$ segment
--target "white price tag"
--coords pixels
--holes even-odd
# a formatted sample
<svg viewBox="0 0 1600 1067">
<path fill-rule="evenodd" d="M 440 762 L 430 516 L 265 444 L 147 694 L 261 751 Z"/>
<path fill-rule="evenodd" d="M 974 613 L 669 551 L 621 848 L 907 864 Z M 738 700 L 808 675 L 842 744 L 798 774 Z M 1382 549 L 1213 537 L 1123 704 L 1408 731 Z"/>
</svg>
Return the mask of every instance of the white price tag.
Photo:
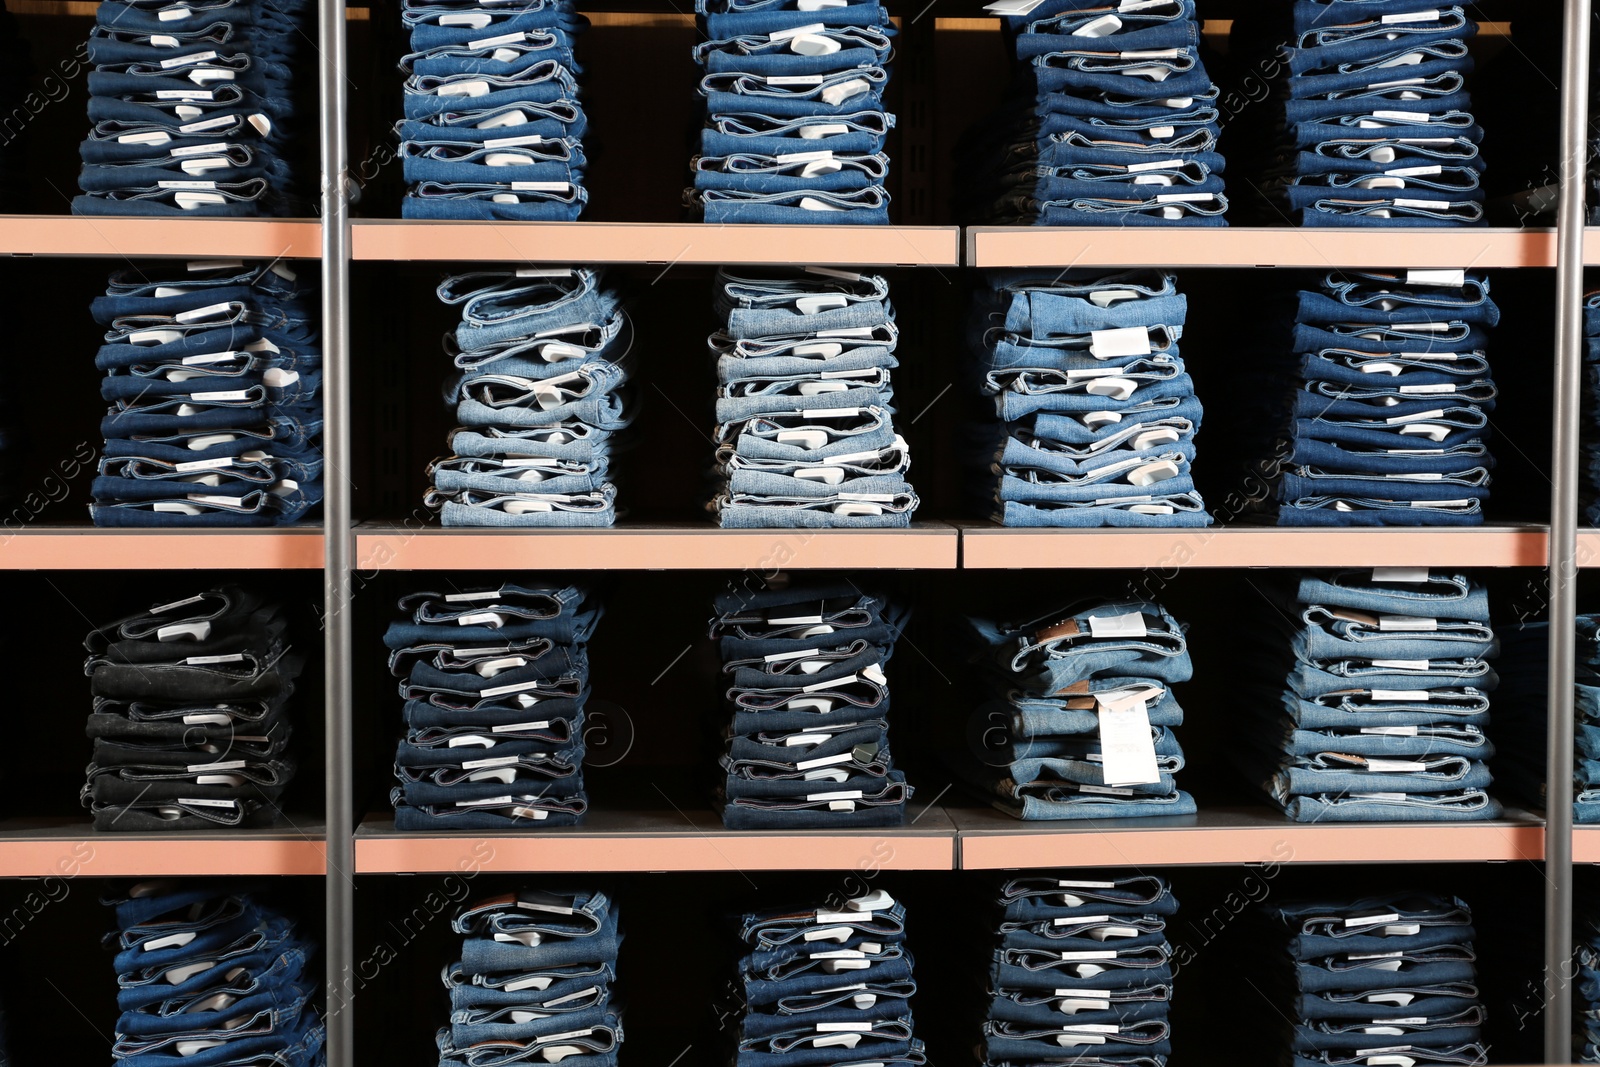
<svg viewBox="0 0 1600 1067">
<path fill-rule="evenodd" d="M 1104 780 L 1109 785 L 1151 784 L 1161 781 L 1156 759 L 1153 737 L 1145 704 L 1141 698 L 1134 697 L 1101 702 L 1099 713 L 1099 731 L 1104 762 Z"/>
</svg>

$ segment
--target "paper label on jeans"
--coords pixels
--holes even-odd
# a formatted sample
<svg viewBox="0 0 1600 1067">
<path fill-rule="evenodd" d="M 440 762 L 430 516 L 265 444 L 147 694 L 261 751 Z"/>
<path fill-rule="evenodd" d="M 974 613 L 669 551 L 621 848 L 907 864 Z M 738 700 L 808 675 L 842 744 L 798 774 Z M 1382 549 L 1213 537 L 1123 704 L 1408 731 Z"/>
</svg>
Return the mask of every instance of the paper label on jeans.
<svg viewBox="0 0 1600 1067">
<path fill-rule="evenodd" d="M 1135 795 L 1133 790 L 1129 789 L 1088 784 L 1080 784 L 1078 788 L 1079 792 L 1107 795 L 1122 796 L 1131 796 Z"/>
<path fill-rule="evenodd" d="M 826 25 L 822 23 L 817 23 L 781 30 L 768 34 L 768 41 L 775 43 L 799 36 L 820 33 L 826 31 Z"/>
<path fill-rule="evenodd" d="M 521 757 L 515 756 L 498 757 L 469 761 L 464 761 L 460 765 L 463 770 L 473 770 L 516 765 Z"/>
<path fill-rule="evenodd" d="M 1382 24 L 1397 24 L 1417 22 L 1426 22 L 1439 21 L 1442 13 L 1437 9 L 1430 9 L 1407 13 L 1387 14 L 1382 16 L 1381 20 Z"/>
<path fill-rule="evenodd" d="M 498 687 L 488 688 L 480 691 L 479 695 L 484 698 L 490 698 L 524 692 L 538 688 L 542 683 L 538 681 L 533 681 Z"/>
<path fill-rule="evenodd" d="M 1043 3 L 1045 0 L 997 0 L 984 6 L 984 10 L 999 16 L 1012 16 L 1017 17 L 1026 16 Z"/>
<path fill-rule="evenodd" d="M 1064 952 L 1060 954 L 1062 961 L 1095 961 L 1112 960 L 1118 958 L 1118 953 L 1113 950 L 1091 950 L 1087 951 L 1078 951 Z"/>
<path fill-rule="evenodd" d="M 229 663 L 244 662 L 246 656 L 237 653 L 232 654 L 208 656 L 190 657 L 184 660 L 185 665 L 197 666 Z"/>
<path fill-rule="evenodd" d="M 1379 614 L 1379 627 L 1380 632 L 1409 632 L 1424 631 L 1428 632 L 1437 631 L 1438 627 L 1438 620 L 1433 618 L 1386 614 Z"/>
<path fill-rule="evenodd" d="M 572 188 L 571 184 L 566 182 L 549 182 L 515 181 L 510 184 L 512 189 L 517 192 L 562 192 Z"/>
<path fill-rule="evenodd" d="M 851 753 L 841 753 L 836 755 L 798 762 L 795 764 L 796 770 L 804 771 L 822 767 L 832 766 L 838 764 L 851 762 L 854 757 Z M 819 915 L 819 921 L 825 921 Z M 834 921 L 849 921 L 847 920 L 833 920 Z"/>
<path fill-rule="evenodd" d="M 1377 583 L 1389 583 L 1410 584 L 1425 583 L 1430 579 L 1430 569 L 1426 567 L 1374 567 L 1372 571 L 1372 582 Z"/>
<path fill-rule="evenodd" d="M 499 613 L 491 611 L 485 611 L 466 614 L 458 617 L 456 621 L 459 626 L 487 625 L 497 628 L 504 624 L 505 618 Z"/>
<path fill-rule="evenodd" d="M 1386 702 L 1428 702 L 1431 695 L 1428 690 L 1398 690 L 1374 689 L 1369 692 L 1371 697 L 1375 701 Z"/>
<path fill-rule="evenodd" d="M 816 1032 L 823 1033 L 837 1032 L 842 1033 L 870 1033 L 874 1027 L 874 1023 L 833 1022 L 835 1023 L 815 1023 Z"/>
<path fill-rule="evenodd" d="M 1103 617 L 1089 615 L 1088 622 L 1091 635 L 1094 639 L 1139 638 L 1146 637 L 1148 633 L 1142 613 L 1134 612 L 1122 615 Z"/>
<path fill-rule="evenodd" d="M 1342 922 L 1345 928 L 1374 925 L 1398 921 L 1399 917 L 1398 913 L 1390 913 L 1371 916 L 1360 916 L 1347 918 Z"/>
<path fill-rule="evenodd" d="M 457 603 L 499 598 L 502 594 L 502 590 L 486 590 L 471 592 L 447 594 L 442 599 L 448 603 Z M 468 617 L 462 616 L 463 620 Z M 496 619 L 500 617 L 495 614 Z"/>
<path fill-rule="evenodd" d="M 519 44 L 525 42 L 525 34 L 520 32 L 502 34 L 492 37 L 468 42 L 467 46 L 468 50 L 479 50 L 507 44 Z"/>
<path fill-rule="evenodd" d="M 1107 915 L 1095 915 L 1093 916 L 1065 916 L 1057 917 L 1052 920 L 1052 925 L 1063 926 L 1109 922 L 1111 917 Z"/>
<path fill-rule="evenodd" d="M 1109 1010 L 1112 1002 L 1108 999 L 1086 999 L 1080 997 L 1067 997 L 1059 1001 L 1057 1005 L 1058 1010 L 1065 1014 L 1074 1014 L 1079 1011 L 1100 1011 Z M 1058 996 L 1064 991 L 1057 991 Z"/>
<path fill-rule="evenodd" d="M 1376 659 L 1371 661 L 1373 666 L 1391 670 L 1425 672 L 1431 669 L 1431 661 L 1424 660 Z"/>
<path fill-rule="evenodd" d="M 1178 159 L 1167 159 L 1169 160 L 1152 161 L 1126 165 L 1127 173 L 1137 173 L 1178 168 L 1183 166 L 1185 161 Z M 1096 299 L 1100 292 L 1090 293 L 1090 300 L 1101 306 L 1107 305 Z M 1136 296 L 1136 293 L 1129 293 L 1129 296 Z"/>
<path fill-rule="evenodd" d="M 1438 270 L 1412 269 L 1406 271 L 1406 282 L 1410 285 L 1430 285 L 1460 288 L 1465 284 L 1465 269 L 1442 269 Z"/>
<path fill-rule="evenodd" d="M 1392 203 L 1398 207 L 1406 207 L 1425 210 L 1443 211 L 1449 208 L 1449 202 L 1440 200 L 1428 200 L 1397 198 Z"/>
<path fill-rule="evenodd" d="M 188 323 L 204 319 L 229 312 L 232 306 L 229 302 L 223 302 L 178 313 L 173 317 L 177 322 Z M 216 183 L 204 183 L 204 187 L 214 188 Z"/>
<path fill-rule="evenodd" d="M 215 93 L 211 90 L 158 90 L 155 95 L 157 99 L 166 100 L 201 101 L 210 102 L 215 100 Z"/>
<path fill-rule="evenodd" d="M 505 983 L 502 989 L 506 992 L 516 992 L 528 989 L 543 990 L 548 988 L 554 980 L 550 977 L 540 975 Z"/>
<path fill-rule="evenodd" d="M 792 75 L 788 76 L 770 76 L 762 80 L 769 85 L 795 85 L 820 86 L 824 80 L 823 75 Z"/>
<path fill-rule="evenodd" d="M 185 770 L 189 773 L 195 773 L 218 772 L 242 769 L 247 766 L 247 762 L 243 760 L 193 765 L 188 765 Z"/>
<path fill-rule="evenodd" d="M 164 69 L 169 69 L 187 64 L 199 63 L 217 59 L 219 54 L 214 50 L 190 55 L 160 60 L 160 66 Z"/>
<path fill-rule="evenodd" d="M 763 657 L 763 662 L 771 663 L 818 656 L 822 653 L 820 649 L 815 648 L 798 651 L 772 654 Z"/>
<path fill-rule="evenodd" d="M 157 187 L 162 189 L 179 190 L 214 190 L 218 187 L 216 181 L 198 181 L 165 180 L 157 182 Z M 184 321 L 181 316 L 174 316 L 180 321 Z"/>
<path fill-rule="evenodd" d="M 807 802 L 821 802 L 837 800 L 859 800 L 864 799 L 864 793 L 858 789 L 851 791 L 840 791 L 807 795 L 805 798 Z"/>
<path fill-rule="evenodd" d="M 1426 764 L 1420 762 L 1400 760 L 1390 760 L 1367 758 L 1365 770 L 1371 773 L 1402 773 L 1423 772 L 1428 769 Z"/>
<path fill-rule="evenodd" d="M 533 721 L 520 723 L 499 725 L 491 727 L 491 733 L 507 733 L 527 731 L 534 731 L 548 729 L 550 725 L 550 721 Z"/>
<path fill-rule="evenodd" d="M 1385 726 L 1381 727 L 1363 727 L 1359 729 L 1359 734 L 1374 736 L 1393 736 L 1416 737 L 1420 735 L 1419 727 L 1415 726 Z"/>
<path fill-rule="evenodd" d="M 483 142 L 483 147 L 487 149 L 495 149 L 545 144 L 545 138 L 538 135 L 524 135 L 522 136 L 489 139 Z M 570 270 L 561 270 L 557 276 L 565 277 L 571 274 Z M 518 277 L 531 276 L 521 274 L 519 270 Z"/>
<path fill-rule="evenodd" d="M 1099 711 L 1099 733 L 1102 749 L 1104 783 L 1114 786 L 1158 783 L 1160 778 L 1148 714 L 1144 701 L 1139 697 L 1124 698 L 1113 701 L 1102 702 Z"/>
<path fill-rule="evenodd" d="M 1090 353 L 1096 358 L 1105 359 L 1132 356 L 1148 355 L 1152 352 L 1147 328 L 1138 326 L 1091 331 Z"/>
<path fill-rule="evenodd" d="M 1400 177 L 1438 175 L 1442 174 L 1443 167 L 1439 165 L 1430 165 L 1389 169 L 1383 172 L 1385 176 Z M 1410 271 L 1407 275 L 1422 273 L 1436 273 L 1424 271 Z M 1408 284 L 1420 284 L 1414 280 L 1408 276 Z M 1445 274 L 1462 272 L 1436 272 Z"/>
<path fill-rule="evenodd" d="M 117 143 L 150 144 L 163 144 L 172 139 L 166 131 L 149 131 L 122 135 L 117 138 Z"/>
<path fill-rule="evenodd" d="M 162 10 L 158 12 L 158 20 L 164 22 L 181 20 L 189 17 L 193 14 L 187 7 L 177 7 Z"/>
<path fill-rule="evenodd" d="M 850 132 L 849 125 L 841 123 L 826 123 L 801 127 L 796 131 L 801 139 L 814 140 L 826 137 Z"/>
<path fill-rule="evenodd" d="M 235 806 L 236 801 L 198 798 L 180 798 L 176 802 L 181 805 L 231 809 Z"/>
<path fill-rule="evenodd" d="M 242 401 L 250 399 L 249 390 L 228 390 L 226 391 L 203 391 L 189 394 L 190 398 L 197 401 L 208 402 Z"/>
<path fill-rule="evenodd" d="M 161 614 L 204 601 L 207 597 L 203 594 L 155 607 L 149 610 L 151 614 Z"/>
</svg>

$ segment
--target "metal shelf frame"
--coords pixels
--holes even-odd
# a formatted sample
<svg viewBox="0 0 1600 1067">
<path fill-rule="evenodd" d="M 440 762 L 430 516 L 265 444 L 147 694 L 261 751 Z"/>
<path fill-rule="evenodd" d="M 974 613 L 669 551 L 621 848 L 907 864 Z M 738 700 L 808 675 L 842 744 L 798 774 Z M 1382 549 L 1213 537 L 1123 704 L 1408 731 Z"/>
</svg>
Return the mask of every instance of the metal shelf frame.
<svg viewBox="0 0 1600 1067">
<path fill-rule="evenodd" d="M 833 834 L 732 833 L 697 814 L 674 825 L 650 812 L 599 810 L 581 831 L 489 836 L 503 871 L 624 871 L 834 868 L 887 841 L 900 869 L 945 870 L 1071 865 L 1542 861 L 1546 870 L 1544 1062 L 1568 1062 L 1573 1011 L 1562 965 L 1571 951 L 1574 863 L 1600 864 L 1600 827 L 1572 827 L 1573 678 L 1577 572 L 1600 563 L 1600 532 L 1578 533 L 1578 399 L 1581 391 L 1583 266 L 1600 263 L 1600 230 L 1583 230 L 1591 0 L 1563 0 L 1560 202 L 1556 229 L 1325 231 L 1247 227 L 1213 230 L 902 227 L 701 227 L 672 224 L 444 224 L 350 219 L 346 4 L 318 0 L 322 217 L 305 220 L 94 219 L 66 216 L 0 216 L 0 254 L 24 256 L 301 258 L 321 260 L 327 486 L 322 530 L 180 534 L 45 527 L 0 535 L 0 570 L 148 568 L 157 538 L 181 538 L 181 566 L 321 570 L 325 589 L 326 820 L 283 831 L 194 836 L 93 834 L 82 821 L 0 821 L 0 877 L 59 875 L 64 861 L 95 875 L 271 874 L 323 877 L 328 991 L 327 1052 L 329 1067 L 356 1067 L 353 1005 L 341 994 L 353 971 L 356 874 L 442 872 L 475 838 L 398 834 L 384 816 L 356 823 L 353 792 L 351 592 L 357 569 L 427 570 L 489 565 L 536 567 L 550 537 L 355 525 L 351 516 L 351 261 L 701 263 L 823 262 L 847 266 L 1457 267 L 1555 267 L 1557 291 L 1551 525 L 1432 531 L 1028 531 L 934 521 L 883 538 L 800 531 L 726 531 L 666 527 L 549 534 L 582 546 L 578 566 L 592 569 L 729 568 L 769 565 L 774 543 L 802 545 L 784 566 L 940 569 L 1174 566 L 1231 567 L 1359 564 L 1546 567 L 1550 593 L 1548 812 L 1543 819 L 1523 813 L 1479 825 L 1296 826 L 1264 808 L 1209 811 L 1181 820 L 1126 820 L 1120 825 L 1025 824 L 983 809 L 932 806 L 913 828 Z"/>
</svg>

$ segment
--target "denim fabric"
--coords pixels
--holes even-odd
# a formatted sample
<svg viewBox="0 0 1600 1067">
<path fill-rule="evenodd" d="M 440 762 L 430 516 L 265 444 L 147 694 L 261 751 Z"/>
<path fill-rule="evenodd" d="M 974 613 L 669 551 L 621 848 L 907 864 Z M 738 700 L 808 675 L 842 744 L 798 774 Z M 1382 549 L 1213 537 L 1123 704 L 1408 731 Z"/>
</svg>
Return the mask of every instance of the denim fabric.
<svg viewBox="0 0 1600 1067">
<path fill-rule="evenodd" d="M 244 892 L 229 892 L 222 884 L 198 883 L 181 890 L 157 881 L 134 884 L 127 897 L 104 901 L 116 906 L 118 931 L 106 939 L 118 947 L 119 1016 L 113 1055 L 120 1061 L 153 1067 L 181 1062 L 220 1067 L 269 1061 L 297 1067 L 311 1067 L 320 1062 L 324 1028 L 311 1001 L 317 983 L 305 965 L 317 948 L 297 932 L 293 920 Z"/>
<path fill-rule="evenodd" d="M 311 215 L 315 213 L 302 118 L 315 113 L 314 87 L 291 72 L 314 57 L 306 5 L 268 0 L 210 5 L 173 2 L 111 5 L 98 10 L 88 49 L 91 132 L 81 146 L 80 194 L 71 201 L 74 214 L 231 217 Z"/>
<path fill-rule="evenodd" d="M 690 217 L 708 222 L 774 224 L 888 224 L 889 195 L 884 185 L 890 161 L 882 154 L 884 136 L 895 120 L 882 106 L 895 31 L 877 0 L 839 5 L 793 7 L 785 0 L 753 4 L 697 5 L 701 41 L 692 52 L 703 73 L 698 86 L 704 102 L 700 149 L 692 164 L 693 184 L 683 195 Z"/>
</svg>

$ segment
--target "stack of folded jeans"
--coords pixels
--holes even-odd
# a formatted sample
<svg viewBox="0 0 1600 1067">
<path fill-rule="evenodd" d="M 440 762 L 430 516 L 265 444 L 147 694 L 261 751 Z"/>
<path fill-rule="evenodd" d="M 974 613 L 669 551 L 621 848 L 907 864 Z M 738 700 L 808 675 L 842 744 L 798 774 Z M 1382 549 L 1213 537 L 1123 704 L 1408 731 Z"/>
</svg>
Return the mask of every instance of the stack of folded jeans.
<svg viewBox="0 0 1600 1067">
<path fill-rule="evenodd" d="M 738 1026 L 734 1067 L 865 1067 L 869 1063 L 889 1067 L 917 1067 L 927 1062 L 922 1042 L 915 1037 L 909 998 L 916 992 L 912 957 L 904 946 L 904 907 L 881 889 L 842 902 L 834 898 L 819 906 L 752 912 L 739 917 L 738 934 L 750 950 L 738 963 L 746 1007 Z"/>
<path fill-rule="evenodd" d="M 1265 929 L 1254 943 L 1264 989 L 1277 994 L 1279 1014 L 1286 1020 L 1294 1067 L 1331 1067 L 1350 1064 L 1458 1065 L 1476 1067 L 1489 1061 L 1480 1039 L 1485 1013 L 1477 985 L 1471 910 L 1459 899 L 1428 894 L 1394 893 L 1353 900 L 1275 905 L 1264 908 Z"/>
<path fill-rule="evenodd" d="M 1600 916 L 1591 904 L 1582 908 L 1578 917 L 1577 935 L 1580 939 L 1578 954 L 1579 967 L 1575 1001 L 1577 1031 L 1574 1044 L 1574 1061 L 1583 1064 L 1600 1064 Z"/>
<path fill-rule="evenodd" d="M 1255 64 L 1252 69 L 1285 73 L 1276 89 L 1285 100 L 1281 108 L 1254 110 L 1271 113 L 1272 129 L 1261 125 L 1251 132 L 1274 149 L 1260 161 L 1260 191 L 1271 222 L 1286 217 L 1304 226 L 1449 226 L 1482 222 L 1484 214 L 1479 147 L 1483 134 L 1472 113 L 1464 76 L 1473 69 L 1466 42 L 1478 29 L 1459 6 L 1444 6 L 1429 0 L 1298 0 L 1281 6 L 1281 15 L 1292 15 L 1292 28 L 1279 23 L 1258 43 L 1270 52 L 1270 65 Z M 1249 46 L 1241 50 L 1249 64 Z"/>
<path fill-rule="evenodd" d="M 1188 306 L 1170 273 L 1154 271 L 1078 271 L 994 272 L 977 298 L 968 341 L 977 358 L 970 366 L 978 391 L 993 397 L 1000 424 L 981 426 L 967 457 L 975 469 L 969 479 L 978 512 L 1008 526 L 1206 526 L 1211 522 L 1192 477 L 1193 443 L 1203 412 L 1178 349 Z"/>
<path fill-rule="evenodd" d="M 885 111 L 882 94 L 888 81 L 893 26 L 878 0 L 696 0 L 702 40 L 693 53 L 704 73 L 699 86 L 706 112 L 699 153 L 692 162 L 694 184 L 684 194 L 693 215 L 709 223 L 887 224 L 889 196 L 885 186 L 889 163 L 883 147 L 894 117 Z"/>
<path fill-rule="evenodd" d="M 1170 729 L 1182 722 L 1182 712 L 1169 686 L 1191 679 L 1192 666 L 1183 629 L 1160 605 L 1132 600 L 1090 600 L 1021 624 L 966 618 L 980 703 L 970 720 L 971 745 L 951 749 L 951 766 L 994 806 L 1021 819 L 1072 819 L 1194 814 L 1194 798 L 1176 787 L 1173 775 L 1185 765 L 1182 750 Z"/>
<path fill-rule="evenodd" d="M 891 375 L 898 330 L 884 277 L 818 268 L 786 271 L 772 269 L 759 276 L 720 271 L 716 280 L 715 308 L 724 327 L 708 339 L 718 371 L 716 477 L 724 483 L 708 506 L 723 528 L 820 527 L 907 527 L 920 501 L 905 476 L 910 462 L 906 441 L 894 431 Z"/>
<path fill-rule="evenodd" d="M 1582 502 L 1585 508 L 1584 517 L 1589 526 L 1600 526 L 1600 290 L 1586 293 L 1583 306 L 1585 344 L 1584 393 L 1582 397 L 1583 417 L 1580 423 L 1580 439 L 1583 443 L 1583 457 L 1586 473 L 1583 483 Z"/>
<path fill-rule="evenodd" d="M 449 439 L 453 454 L 435 461 L 428 470 L 434 486 L 424 499 L 446 526 L 556 527 L 612 526 L 616 518 L 616 487 L 609 472 L 614 433 L 630 424 L 635 412 L 625 401 L 633 330 L 616 291 L 602 285 L 602 271 L 589 268 L 525 268 L 514 272 L 483 271 L 448 277 L 436 290 L 444 303 L 462 305 L 462 321 L 445 346 L 459 371 L 446 382 L 445 398 L 454 407 L 459 426 Z"/>
<path fill-rule="evenodd" d="M 407 731 L 395 757 L 398 785 L 391 793 L 397 830 L 500 829 L 575 825 L 588 808 L 582 778 L 584 707 L 590 693 L 587 645 L 602 609 L 578 587 L 503 585 L 447 593 L 419 592 L 403 596 L 398 605 L 406 616 L 391 623 L 384 637 L 392 673 L 399 678 Z"/>
<path fill-rule="evenodd" d="M 990 163 L 973 168 L 962 215 L 1008 224 L 1104 226 L 1226 225 L 1222 157 L 1216 149 L 1219 132 L 1218 92 L 1200 58 L 1200 33 L 1193 0 L 1148 0 L 1118 5 L 1107 0 L 1045 0 L 1021 16 L 1008 13 L 1018 6 L 1008 1 L 988 9 L 1008 8 L 1003 19 L 1015 51 L 1017 72 L 1001 110 L 967 139 L 963 158 Z"/>
<path fill-rule="evenodd" d="M 590 890 L 558 891 L 524 889 L 469 904 L 453 921 L 452 929 L 463 936 L 461 960 L 445 967 L 442 977 L 451 999 L 450 1025 L 436 1032 L 441 1067 L 554 1063 L 565 1060 L 580 1067 L 615 1067 L 623 1037 L 618 1005 L 614 1004 L 611 990 L 621 938 L 617 909 L 604 893 Z"/>
<path fill-rule="evenodd" d="M 1549 623 L 1541 621 L 1522 621 L 1500 632 L 1501 654 L 1496 665 L 1500 683 L 1496 696 L 1497 736 L 1501 737 L 1496 756 L 1496 782 L 1503 784 L 1504 792 L 1537 811 L 1547 809 L 1548 679 Z M 1573 756 L 1573 821 L 1583 824 L 1600 823 L 1600 614 L 1576 615 L 1575 678 L 1575 746 Z"/>
<path fill-rule="evenodd" d="M 1039 874 L 1010 879 L 1001 886 L 999 936 L 988 975 L 989 1011 L 984 1026 L 984 1063 L 989 1067 L 1016 1064 L 1163 1065 L 1171 1051 L 1168 1016 L 1173 989 L 1172 951 L 1165 930 L 1179 906 L 1166 880 L 1152 875 L 1110 876 L 1097 872 L 1092 881 Z"/>
<path fill-rule="evenodd" d="M 1418 568 L 1376 568 L 1303 575 L 1297 582 L 1267 589 L 1272 609 L 1249 640 L 1249 661 L 1263 664 L 1264 676 L 1244 705 L 1252 710 L 1252 722 L 1233 751 L 1239 764 L 1296 822 L 1491 820 L 1502 808 L 1486 791 L 1492 779 L 1485 761 L 1494 751 L 1483 731 L 1496 676 L 1485 660 L 1499 651 L 1483 587 L 1464 576 Z"/>
<path fill-rule="evenodd" d="M 588 202 L 583 180 L 586 159 L 581 142 L 587 123 L 578 95 L 574 40 L 589 24 L 568 0 L 403 0 L 402 17 L 410 32 L 411 51 L 399 64 L 405 74 L 403 119 L 397 126 L 406 192 L 401 204 L 403 218 L 573 221 Z"/>
<path fill-rule="evenodd" d="M 298 931 L 295 920 L 248 894 L 207 882 L 156 882 L 136 883 L 123 895 L 105 900 L 115 908 L 117 930 L 106 938 L 116 949 L 119 1015 L 112 1054 L 116 1061 L 136 1066 L 185 1063 L 237 1067 L 267 1064 L 312 1067 L 323 1063 L 324 1028 L 315 1003 L 319 980 L 306 966 L 318 947 Z"/>
<path fill-rule="evenodd" d="M 237 0 L 200 4 L 179 0 L 108 0 L 98 6 L 88 49 L 91 132 L 81 147 L 80 195 L 71 201 L 74 214 L 249 217 L 315 214 L 315 210 L 297 185 L 312 173 L 303 152 L 310 139 L 296 137 L 316 114 L 315 79 L 304 75 L 315 57 L 316 34 L 308 25 L 316 7 L 307 0 Z"/>
<path fill-rule="evenodd" d="M 291 733 L 289 706 L 304 659 L 292 649 L 283 609 L 250 591 L 229 584 L 97 627 L 84 641 L 90 655 L 84 663 L 94 701 L 86 732 L 93 741 L 93 755 L 81 796 L 98 830 L 139 831 L 259 827 L 278 821 L 280 799 L 297 768 L 287 751 Z"/>
<path fill-rule="evenodd" d="M 1275 429 L 1284 440 L 1277 448 L 1283 460 L 1275 489 L 1278 525 L 1481 525 L 1494 462 L 1484 442 L 1497 391 L 1485 355 L 1485 330 L 1500 319 L 1485 277 L 1477 271 L 1346 271 L 1327 273 L 1318 291 L 1300 291 L 1293 339 L 1296 358 L 1292 371 L 1271 371 L 1284 399 Z"/>
<path fill-rule="evenodd" d="M 732 716 L 721 765 L 727 776 L 720 792 L 725 826 L 733 829 L 871 827 L 901 825 L 912 790 L 891 759 L 888 736 L 889 693 L 884 669 L 908 615 L 882 597 L 862 593 L 850 582 L 738 590 L 717 597 L 709 634 L 718 640 L 725 674 L 731 678 L 724 695 Z"/>
<path fill-rule="evenodd" d="M 91 516 L 97 526 L 283 526 L 312 519 L 322 500 L 322 406 L 316 282 L 286 265 L 203 260 L 146 266 L 114 272 L 106 296 L 94 299 L 91 313 L 108 331 L 94 362 L 105 374 L 101 395 L 112 404 L 100 426 L 107 441 L 92 492 Z"/>
</svg>

